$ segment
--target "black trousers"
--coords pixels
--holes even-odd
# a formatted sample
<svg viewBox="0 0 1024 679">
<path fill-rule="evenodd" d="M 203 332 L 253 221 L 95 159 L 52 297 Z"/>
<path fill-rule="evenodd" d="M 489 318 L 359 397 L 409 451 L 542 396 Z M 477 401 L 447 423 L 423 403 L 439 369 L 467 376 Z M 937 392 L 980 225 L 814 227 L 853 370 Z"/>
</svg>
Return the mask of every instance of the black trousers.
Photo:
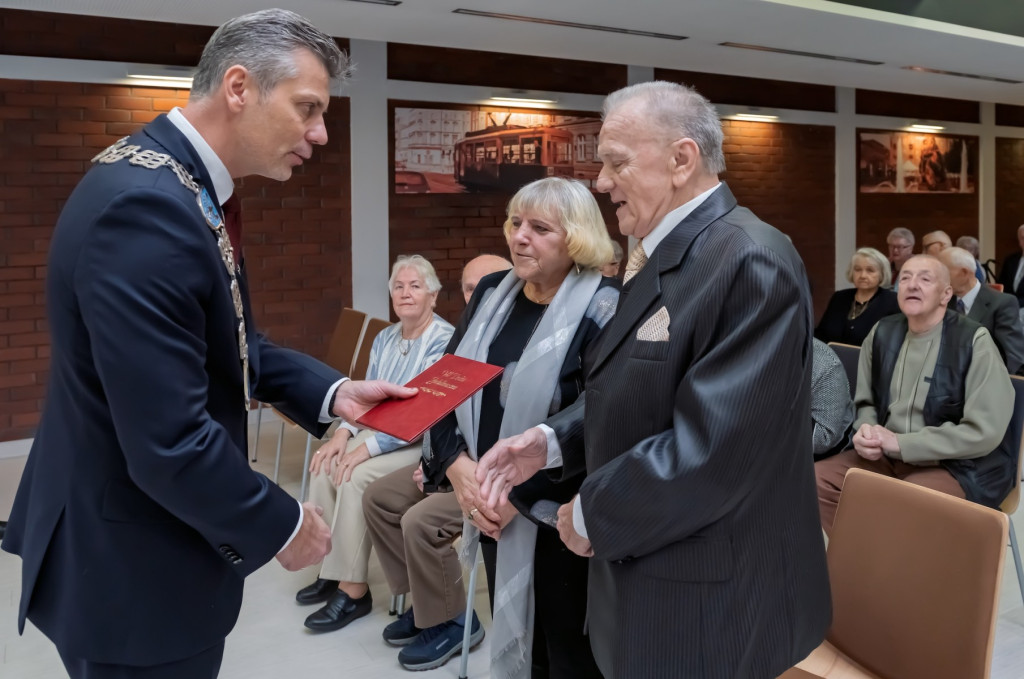
<svg viewBox="0 0 1024 679">
<path fill-rule="evenodd" d="M 563 543 L 554 529 L 542 527 L 538 530 L 534 568 L 535 617 L 531 675 L 532 679 L 601 679 L 601 674 L 594 659 L 589 638 L 584 632 L 587 606 L 587 589 L 589 560 L 572 553 Z"/>
<path fill-rule="evenodd" d="M 158 665 L 142 667 L 99 663 L 79 658 L 68 657 L 61 652 L 61 658 L 71 679 L 215 679 L 219 673 L 224 651 L 224 641 L 198 654 L 181 660 Z"/>
</svg>

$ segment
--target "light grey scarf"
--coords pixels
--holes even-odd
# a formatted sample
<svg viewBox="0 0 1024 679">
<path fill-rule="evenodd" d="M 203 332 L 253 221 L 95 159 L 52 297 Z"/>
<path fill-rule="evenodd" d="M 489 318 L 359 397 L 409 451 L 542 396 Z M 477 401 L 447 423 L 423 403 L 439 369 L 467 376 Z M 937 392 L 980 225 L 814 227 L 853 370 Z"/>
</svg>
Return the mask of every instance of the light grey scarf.
<svg viewBox="0 0 1024 679">
<path fill-rule="evenodd" d="M 503 438 L 518 434 L 544 421 L 549 415 L 560 372 L 576 330 L 600 284 L 602 274 L 595 270 L 578 271 L 574 268 L 568 274 L 541 318 L 511 376 L 506 376 L 509 386 L 499 435 Z M 537 525 L 517 514 L 503 530 L 498 544 L 491 652 L 491 676 L 506 679 L 529 678 L 534 620 L 533 567 Z M 459 356 L 486 362 L 490 346 L 506 321 L 524 281 L 516 277 L 513 270 L 483 299 L 455 353 Z M 473 461 L 484 451 L 476 451 L 482 392 L 478 392 L 455 410 L 458 424 Z M 463 527 L 461 558 L 466 567 L 474 567 L 480 531 L 466 520 Z"/>
</svg>

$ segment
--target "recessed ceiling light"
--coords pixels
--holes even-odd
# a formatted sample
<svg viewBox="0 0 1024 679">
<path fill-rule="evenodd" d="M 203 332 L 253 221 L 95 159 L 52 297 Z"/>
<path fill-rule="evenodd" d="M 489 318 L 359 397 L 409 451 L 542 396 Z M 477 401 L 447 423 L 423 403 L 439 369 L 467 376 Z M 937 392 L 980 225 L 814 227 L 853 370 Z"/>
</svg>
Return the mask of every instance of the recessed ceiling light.
<svg viewBox="0 0 1024 679">
<path fill-rule="evenodd" d="M 763 122 L 770 122 L 778 120 L 778 115 L 755 114 L 741 113 L 730 116 L 731 119 L 744 121 Z"/>
<path fill-rule="evenodd" d="M 988 81 L 1009 84 L 1020 84 L 1024 81 L 1016 80 L 1005 78 L 949 71 L 918 66 L 906 66 L 902 69 L 919 72 L 944 75 Z"/>
<path fill-rule="evenodd" d="M 402 0 L 347 0 L 350 2 L 359 2 L 367 4 L 372 4 L 390 6 L 397 6 L 402 4 Z"/>
<path fill-rule="evenodd" d="M 922 124 L 911 124 L 908 128 L 909 130 L 923 132 L 937 132 L 945 129 L 945 127 L 940 125 Z"/>
<path fill-rule="evenodd" d="M 865 59 L 832 55 L 779 48 L 750 44 L 730 42 L 718 43 L 721 46 L 760 51 L 815 58 L 866 65 L 881 65 L 885 62 Z"/>
<path fill-rule="evenodd" d="M 685 40 L 688 36 L 683 36 L 615 27 L 581 23 L 501 13 L 458 8 L 451 13 L 466 15 L 542 24 L 591 30 L 645 37 L 673 40 Z"/>
</svg>

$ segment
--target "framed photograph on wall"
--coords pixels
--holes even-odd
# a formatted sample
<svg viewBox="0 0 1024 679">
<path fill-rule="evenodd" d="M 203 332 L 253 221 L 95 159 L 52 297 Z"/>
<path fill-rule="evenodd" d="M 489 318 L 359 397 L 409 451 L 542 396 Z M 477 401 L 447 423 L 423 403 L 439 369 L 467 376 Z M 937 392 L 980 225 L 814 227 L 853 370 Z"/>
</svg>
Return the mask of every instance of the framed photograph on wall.
<svg viewBox="0 0 1024 679">
<path fill-rule="evenodd" d="M 561 115 L 537 111 L 515 111 L 478 107 L 473 110 L 465 108 L 410 108 L 396 107 L 394 123 L 394 165 L 396 193 L 443 193 L 488 192 L 513 193 L 526 183 L 545 176 L 561 176 L 579 179 L 593 189 L 600 167 L 596 152 L 600 120 L 598 116 Z"/>
<path fill-rule="evenodd" d="M 858 130 L 858 185 L 860 193 L 976 193 L 978 137 L 901 131 Z"/>
</svg>

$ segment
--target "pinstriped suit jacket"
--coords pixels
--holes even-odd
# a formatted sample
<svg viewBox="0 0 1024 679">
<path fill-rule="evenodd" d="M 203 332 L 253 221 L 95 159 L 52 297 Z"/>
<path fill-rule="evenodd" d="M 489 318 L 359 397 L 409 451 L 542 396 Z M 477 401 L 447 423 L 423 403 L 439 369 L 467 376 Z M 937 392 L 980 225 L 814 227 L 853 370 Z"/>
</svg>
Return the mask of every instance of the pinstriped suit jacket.
<svg viewBox="0 0 1024 679">
<path fill-rule="evenodd" d="M 623 290 L 619 309 L 592 350 L 584 397 L 549 421 L 561 443 L 567 474 L 585 464 L 588 476 L 581 489 L 584 517 L 595 555 L 591 563 L 588 611 L 591 642 L 601 670 L 607 679 L 702 678 L 727 679 L 774 678 L 807 655 L 823 639 L 831 616 L 829 587 L 817 509 L 811 451 L 810 393 L 812 316 L 806 273 L 794 248 L 783 235 L 738 205 L 724 184 L 660 243 L 647 265 Z M 637 328 L 664 306 L 671 317 L 668 342 L 638 341 Z"/>
</svg>

